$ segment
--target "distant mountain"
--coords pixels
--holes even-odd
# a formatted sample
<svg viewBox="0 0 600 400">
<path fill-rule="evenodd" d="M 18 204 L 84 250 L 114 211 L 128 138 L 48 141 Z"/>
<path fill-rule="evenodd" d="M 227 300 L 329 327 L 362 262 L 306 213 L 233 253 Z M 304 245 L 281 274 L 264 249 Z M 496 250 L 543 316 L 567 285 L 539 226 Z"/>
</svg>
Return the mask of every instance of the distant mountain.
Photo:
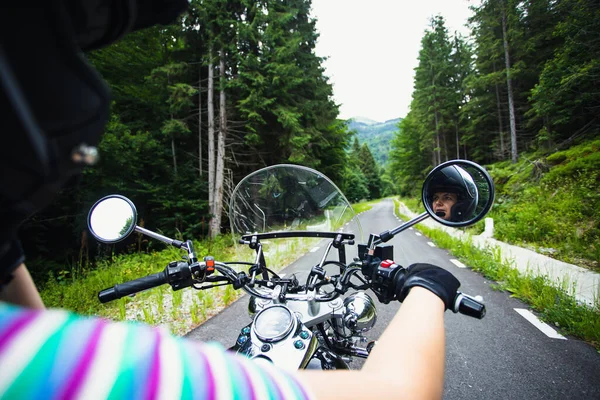
<svg viewBox="0 0 600 400">
<path fill-rule="evenodd" d="M 347 120 L 349 129 L 356 132 L 360 144 L 367 143 L 371 151 L 376 162 L 382 167 L 387 161 L 391 141 L 395 132 L 399 131 L 398 125 L 402 118 L 398 118 L 381 122 L 374 121 L 363 117 L 354 117 Z"/>
<path fill-rule="evenodd" d="M 379 124 L 379 122 L 375 121 L 365 117 L 363 117 L 357 116 L 359 117 L 354 117 L 349 120 L 354 122 L 357 123 L 369 125 Z"/>
</svg>

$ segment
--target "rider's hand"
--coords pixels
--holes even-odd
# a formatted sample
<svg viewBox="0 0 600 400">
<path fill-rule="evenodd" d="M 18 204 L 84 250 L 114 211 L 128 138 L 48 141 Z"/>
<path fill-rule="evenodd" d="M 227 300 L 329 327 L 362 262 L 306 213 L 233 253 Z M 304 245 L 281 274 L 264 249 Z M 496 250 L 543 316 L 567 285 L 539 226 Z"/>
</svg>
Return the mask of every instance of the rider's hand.
<svg viewBox="0 0 600 400">
<path fill-rule="evenodd" d="M 449 271 L 431 264 L 419 263 L 408 267 L 406 273 L 402 274 L 397 274 L 396 278 L 395 291 L 398 301 L 403 302 L 412 287 L 417 286 L 423 287 L 434 293 L 444 302 L 446 310 L 453 308 L 455 299 L 460 283 Z"/>
</svg>

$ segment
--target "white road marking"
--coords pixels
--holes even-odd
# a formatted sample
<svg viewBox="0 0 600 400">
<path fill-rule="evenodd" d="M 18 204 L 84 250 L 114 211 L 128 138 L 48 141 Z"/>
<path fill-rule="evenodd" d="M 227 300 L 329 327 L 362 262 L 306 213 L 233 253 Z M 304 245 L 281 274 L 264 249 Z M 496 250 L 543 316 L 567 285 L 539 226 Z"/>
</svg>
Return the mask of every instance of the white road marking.
<svg viewBox="0 0 600 400">
<path fill-rule="evenodd" d="M 310 252 L 313 253 L 319 250 L 319 247 L 316 247 L 312 249 L 311 248 Z"/>
<path fill-rule="evenodd" d="M 557 339 L 567 340 L 565 337 L 556 332 L 552 327 L 545 323 L 539 320 L 530 310 L 524 309 L 515 308 L 514 310 L 522 316 L 528 321 L 550 338 Z"/>
<path fill-rule="evenodd" d="M 418 236 L 422 236 L 422 234 L 418 232 L 416 232 L 414 233 Z"/>
<path fill-rule="evenodd" d="M 409 229 L 410 230 L 414 230 L 411 226 Z"/>
<path fill-rule="evenodd" d="M 434 243 L 432 242 L 427 242 L 427 244 L 431 247 L 436 247 Z"/>
<path fill-rule="evenodd" d="M 286 274 L 287 273 L 282 273 L 278 274 L 280 278 L 284 277 Z"/>
<path fill-rule="evenodd" d="M 456 259 L 450 259 L 450 263 L 451 262 L 459 268 L 468 268 L 463 263 Z"/>
</svg>

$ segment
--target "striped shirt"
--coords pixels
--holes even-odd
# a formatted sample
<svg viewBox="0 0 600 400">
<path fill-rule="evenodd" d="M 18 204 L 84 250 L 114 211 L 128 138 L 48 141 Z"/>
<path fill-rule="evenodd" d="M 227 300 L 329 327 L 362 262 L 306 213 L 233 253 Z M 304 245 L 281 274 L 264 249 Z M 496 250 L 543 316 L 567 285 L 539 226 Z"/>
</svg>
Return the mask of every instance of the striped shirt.
<svg viewBox="0 0 600 400">
<path fill-rule="evenodd" d="M 0 399 L 145 399 L 308 399 L 308 393 L 293 376 L 271 365 L 264 365 L 226 351 L 218 344 L 207 344 L 172 336 L 161 329 L 137 323 L 116 323 L 96 318 L 86 318 L 60 310 L 37 311 L 20 308 L 0 303 Z"/>
</svg>

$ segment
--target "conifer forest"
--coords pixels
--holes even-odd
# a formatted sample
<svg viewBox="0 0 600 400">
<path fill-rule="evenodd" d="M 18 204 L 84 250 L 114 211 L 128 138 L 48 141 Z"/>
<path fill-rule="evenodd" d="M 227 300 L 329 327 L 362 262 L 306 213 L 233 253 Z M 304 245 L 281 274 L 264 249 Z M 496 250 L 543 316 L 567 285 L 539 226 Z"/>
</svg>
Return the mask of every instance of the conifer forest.
<svg viewBox="0 0 600 400">
<path fill-rule="evenodd" d="M 339 118 L 339 107 L 333 100 L 333 87 L 314 48 L 319 36 L 309 0 L 191 0 L 189 10 L 174 25 L 154 27 L 129 34 L 115 44 L 85 55 L 110 86 L 113 98 L 110 121 L 99 146 L 100 162 L 63 190 L 52 206 L 28 219 L 19 232 L 33 273 L 44 277 L 69 265 L 93 265 L 101 249 L 87 231 L 87 212 L 97 199 L 117 192 L 133 200 L 140 216 L 139 224 L 172 237 L 199 238 L 217 236 L 228 231 L 227 206 L 230 192 L 245 175 L 265 166 L 283 163 L 299 164 L 319 170 L 333 180 L 352 203 L 392 195 L 415 195 L 430 168 L 450 159 L 465 158 L 487 166 L 498 163 L 513 164 L 534 153 L 541 173 L 552 167 L 552 154 L 583 142 L 597 140 L 600 127 L 600 2 L 593 0 L 485 0 L 474 5 L 467 38 L 447 30 L 443 16 L 433 16 L 422 37 L 409 114 L 404 115 L 391 142 L 386 165 L 377 164 L 367 144 L 360 144 L 346 121 Z M 580 171 L 595 171 L 589 188 L 599 188 L 600 151 L 578 167 Z M 109 250 L 141 249 L 152 245 L 134 238 Z M 394 65 L 384 66 L 386 74 L 394 74 Z M 358 80 L 383 72 L 371 70 Z"/>
</svg>

